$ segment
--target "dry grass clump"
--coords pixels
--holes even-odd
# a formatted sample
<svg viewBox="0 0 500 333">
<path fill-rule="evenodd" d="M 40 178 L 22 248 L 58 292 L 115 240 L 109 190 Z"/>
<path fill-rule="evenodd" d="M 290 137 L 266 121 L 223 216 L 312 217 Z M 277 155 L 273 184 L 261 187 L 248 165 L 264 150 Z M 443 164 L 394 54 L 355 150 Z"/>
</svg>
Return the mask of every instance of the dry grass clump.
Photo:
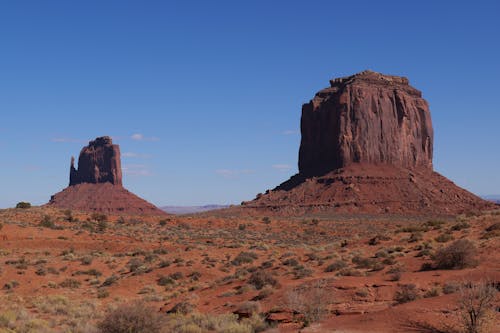
<svg viewBox="0 0 500 333">
<path fill-rule="evenodd" d="M 268 285 L 273 287 L 277 286 L 278 282 L 271 273 L 268 272 L 264 270 L 259 269 L 259 270 L 254 271 L 251 275 L 248 281 L 249 284 L 253 285 L 256 289 L 261 290 L 264 286 Z"/>
<path fill-rule="evenodd" d="M 399 304 L 410 302 L 420 298 L 420 293 L 418 289 L 415 284 L 405 284 L 400 286 L 399 290 L 396 291 L 394 298 L 395 301 Z"/>
<path fill-rule="evenodd" d="M 250 317 L 239 320 L 237 315 L 233 314 L 224 314 L 220 315 L 193 313 L 189 315 L 176 314 L 168 315 L 163 332 L 194 333 L 212 332 L 229 333 L 254 333 L 262 332 L 268 328 L 267 324 L 265 322 L 259 315 L 255 314 Z"/>
<path fill-rule="evenodd" d="M 101 333 L 157 333 L 168 332 L 164 330 L 166 320 L 166 316 L 159 313 L 157 310 L 150 307 L 144 303 L 139 301 L 121 305 L 106 315 L 103 320 L 98 323 L 98 327 Z"/>
</svg>

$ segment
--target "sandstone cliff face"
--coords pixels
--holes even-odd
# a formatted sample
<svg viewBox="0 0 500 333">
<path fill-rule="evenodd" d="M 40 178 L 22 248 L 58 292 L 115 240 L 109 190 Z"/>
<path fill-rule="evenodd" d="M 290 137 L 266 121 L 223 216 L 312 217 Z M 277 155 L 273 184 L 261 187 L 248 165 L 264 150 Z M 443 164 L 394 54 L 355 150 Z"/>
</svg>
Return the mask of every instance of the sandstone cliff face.
<svg viewBox="0 0 500 333">
<path fill-rule="evenodd" d="M 104 183 L 108 182 L 115 185 L 122 185 L 122 175 L 120 157 L 120 150 L 118 145 L 112 143 L 112 139 L 107 136 L 99 137 L 92 141 L 81 150 L 78 161 L 78 170 L 74 166 L 74 157 L 71 158 L 70 175 L 70 186 L 83 183 Z"/>
<path fill-rule="evenodd" d="M 419 91 L 409 85 L 408 79 L 369 71 L 365 71 L 354 75 L 330 81 L 331 87 L 319 91 L 311 101 L 302 107 L 301 130 L 302 137 L 299 153 L 299 173 L 275 188 L 251 201 L 242 203 L 245 209 L 288 215 L 315 213 L 336 213 L 442 215 L 453 215 L 471 211 L 492 208 L 492 204 L 459 187 L 444 177 L 433 171 L 432 163 L 433 153 L 433 132 L 429 108 Z"/>
<path fill-rule="evenodd" d="M 322 90 L 308 103 L 302 106 L 301 130 L 302 136 L 299 154 L 299 173 L 310 176 L 321 175 L 329 171 L 347 166 L 353 163 L 388 164 L 404 168 L 423 167 L 432 169 L 433 139 L 433 132 L 430 114 L 427 102 L 421 97 L 421 92 L 410 86 L 406 78 L 381 74 L 369 71 L 365 71 L 355 75 L 330 81 L 331 87 Z"/>
</svg>

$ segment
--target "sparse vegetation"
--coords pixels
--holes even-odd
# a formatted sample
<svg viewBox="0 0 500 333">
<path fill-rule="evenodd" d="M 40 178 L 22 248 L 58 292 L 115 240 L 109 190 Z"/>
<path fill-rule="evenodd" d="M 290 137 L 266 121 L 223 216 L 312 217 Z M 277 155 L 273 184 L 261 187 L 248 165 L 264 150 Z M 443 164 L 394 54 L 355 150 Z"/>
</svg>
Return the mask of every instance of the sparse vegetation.
<svg viewBox="0 0 500 333">
<path fill-rule="evenodd" d="M 114 310 L 109 312 L 98 325 L 101 333 L 161 333 L 165 324 L 165 317 L 154 309 L 143 302 L 132 302 L 134 303 L 120 305 Z"/>
<path fill-rule="evenodd" d="M 494 312 L 493 305 L 497 291 L 497 289 L 490 283 L 482 281 L 480 282 L 470 282 L 462 285 L 459 290 L 460 294 L 459 301 L 459 305 L 461 313 L 462 325 L 466 333 L 481 333 L 485 332 L 491 318 L 491 314 Z"/>
<path fill-rule="evenodd" d="M 252 273 L 248 281 L 248 283 L 252 284 L 255 288 L 259 290 L 263 288 L 264 286 L 268 285 L 274 287 L 278 284 L 278 281 L 268 272 L 264 270 L 259 269 Z"/>
<path fill-rule="evenodd" d="M 396 292 L 394 298 L 395 301 L 400 304 L 410 302 L 420 298 L 420 294 L 418 289 L 415 284 L 402 284 Z"/>
<path fill-rule="evenodd" d="M 469 240 L 465 239 L 461 239 L 453 242 L 452 244 L 437 251 L 434 258 L 435 268 L 438 269 L 461 269 L 469 267 L 474 267 L 478 264 L 476 256 L 477 256 L 477 250 L 473 242 Z"/>
<path fill-rule="evenodd" d="M 325 281 L 318 281 L 308 287 L 298 288 L 288 292 L 286 296 L 287 302 L 287 306 L 296 312 L 302 315 L 303 326 L 307 326 L 324 318 L 327 313 L 327 307 L 332 301 L 331 296 L 326 289 Z"/>
</svg>

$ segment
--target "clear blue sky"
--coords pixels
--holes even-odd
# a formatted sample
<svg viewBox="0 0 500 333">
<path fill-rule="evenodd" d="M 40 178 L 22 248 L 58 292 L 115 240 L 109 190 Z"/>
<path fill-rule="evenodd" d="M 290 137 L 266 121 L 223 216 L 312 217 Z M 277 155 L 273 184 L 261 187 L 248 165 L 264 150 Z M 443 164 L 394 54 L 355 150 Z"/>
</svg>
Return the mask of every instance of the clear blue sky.
<svg viewBox="0 0 500 333">
<path fill-rule="evenodd" d="M 70 155 L 78 155 L 82 146 L 97 136 L 112 135 L 121 146 L 125 187 L 158 205 L 186 205 L 216 203 L 238 203 L 279 184 L 297 171 L 301 106 L 334 77 L 349 75 L 367 69 L 409 77 L 411 84 L 421 90 L 430 104 L 435 130 L 435 169 L 458 184 L 478 194 L 500 193 L 500 108 L 498 98 L 500 83 L 500 2 L 495 1 L 125 1 L 0 1 L 0 207 L 10 207 L 22 199 L 37 204 L 47 202 L 52 194 L 64 188 L 68 182 Z"/>
</svg>

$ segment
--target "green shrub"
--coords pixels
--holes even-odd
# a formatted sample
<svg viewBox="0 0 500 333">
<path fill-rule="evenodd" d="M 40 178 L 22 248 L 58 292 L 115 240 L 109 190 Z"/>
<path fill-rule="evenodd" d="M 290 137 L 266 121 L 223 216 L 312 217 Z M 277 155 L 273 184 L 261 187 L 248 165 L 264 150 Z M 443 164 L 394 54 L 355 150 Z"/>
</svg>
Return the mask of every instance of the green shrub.
<svg viewBox="0 0 500 333">
<path fill-rule="evenodd" d="M 16 208 L 20 209 L 24 209 L 31 208 L 31 203 L 27 202 L 19 202 L 16 204 Z"/>
</svg>

